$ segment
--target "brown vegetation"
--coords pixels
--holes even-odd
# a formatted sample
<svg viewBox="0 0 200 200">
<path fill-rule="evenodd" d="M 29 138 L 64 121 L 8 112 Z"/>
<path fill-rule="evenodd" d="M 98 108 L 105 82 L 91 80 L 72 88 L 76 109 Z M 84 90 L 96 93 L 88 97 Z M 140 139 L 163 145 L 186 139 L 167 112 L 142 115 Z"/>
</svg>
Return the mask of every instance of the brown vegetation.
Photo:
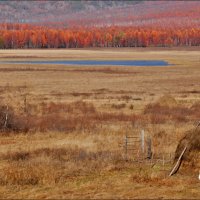
<svg viewBox="0 0 200 200">
<path fill-rule="evenodd" d="M 4 159 L 9 161 L 9 165 L 3 168 L 3 173 L 0 173 L 0 185 L 26 185 L 49 184 L 56 184 L 61 183 L 67 181 L 70 177 L 74 177 L 86 174 L 94 173 L 97 171 L 102 171 L 107 169 L 105 168 L 111 165 L 114 167 L 120 164 L 122 158 L 120 154 L 116 152 L 101 151 L 95 152 L 87 152 L 83 149 L 78 148 L 74 149 L 59 148 L 55 149 L 46 148 L 42 148 L 31 152 L 23 152 L 23 151 L 7 154 L 2 156 Z"/>
<path fill-rule="evenodd" d="M 16 115 L 12 107 L 8 106 L 6 106 L 0 105 L 0 131 L 6 131 L 23 132 L 27 132 L 28 128 L 27 126 L 28 124 L 28 119 L 25 118 L 25 116 L 20 116 Z"/>
<path fill-rule="evenodd" d="M 186 122 L 193 121 L 193 122 L 199 119 L 200 108 L 198 103 L 193 104 L 190 108 L 181 105 L 173 104 L 167 105 L 165 101 L 163 104 L 157 103 L 147 105 L 144 110 L 144 114 L 149 115 L 150 118 L 152 123 L 154 124 L 158 123 L 164 123 L 169 120 L 179 122 Z"/>
<path fill-rule="evenodd" d="M 133 113 L 127 114 L 123 112 L 117 113 L 119 112 L 114 113 L 104 112 L 98 111 L 92 103 L 87 103 L 83 101 L 77 101 L 70 103 L 56 103 L 52 102 L 48 103 L 42 103 L 38 105 L 30 104 L 26 104 L 26 112 L 22 114 L 17 114 L 11 106 L 1 106 L 0 110 L 1 120 L 0 126 L 2 131 L 26 132 L 31 131 L 69 131 L 85 129 L 90 129 L 96 127 L 106 121 L 111 122 L 117 121 L 134 123 L 139 122 L 155 124 L 164 124 L 168 122 L 173 121 L 179 123 L 183 123 L 198 120 L 200 112 L 199 103 L 193 104 L 190 108 L 178 105 L 175 107 L 163 106 L 158 103 L 150 104 L 146 105 L 144 109 L 143 114 L 137 114 Z M 111 108 L 115 110 L 121 110 L 126 108 L 125 102 L 120 104 L 111 104 Z M 133 104 L 130 107 L 131 111 L 133 108 Z"/>
<path fill-rule="evenodd" d="M 97 112 L 97 111 L 92 103 L 86 103 L 82 101 L 78 101 L 73 103 L 65 104 L 60 104 L 51 102 L 50 104 L 41 103 L 39 108 L 33 105 L 28 105 L 26 109 L 28 111 L 23 115 L 19 115 L 15 114 L 12 107 L 8 107 L 7 111 L 5 106 L 0 110 L 1 118 L 1 127 L 2 131 L 24 132 L 31 131 L 31 132 L 36 131 L 63 131 L 67 132 L 75 130 L 87 129 L 88 130 L 92 128 L 96 127 L 100 124 L 105 121 L 109 122 L 118 121 L 128 121 L 133 123 L 142 118 L 133 114 L 129 115 L 123 113 L 119 113 Z M 112 105 L 112 108 L 117 109 L 124 108 L 125 104 L 120 105 Z M 6 114 L 8 119 L 6 123 L 6 121 Z M 38 112 L 38 114 L 32 114 Z M 30 109 L 35 108 L 36 110 Z"/>
<path fill-rule="evenodd" d="M 49 59 L 74 59 L 78 57 L 85 59 L 164 59 L 175 65 L 166 68 L 152 67 L 145 68 L 117 67 L 110 67 L 109 73 L 101 73 L 104 69 L 88 67 L 33 65 L 28 65 L 0 64 L 0 76 L 0 131 L 0 198 L 53 198 L 57 199 L 66 198 L 76 199 L 85 198 L 155 198 L 200 198 L 199 183 L 197 179 L 199 143 L 198 137 L 199 131 L 189 133 L 185 136 L 187 130 L 194 130 L 194 122 L 199 121 L 200 115 L 200 99 L 197 92 L 183 94 L 179 91 L 198 91 L 199 80 L 200 76 L 198 60 L 200 52 L 180 51 L 154 51 L 125 49 L 117 50 L 99 50 L 74 50 L 68 51 L 38 50 L 32 51 L 28 50 L 10 51 L 1 52 L 3 57 L 8 56 L 11 61 L 13 56 L 20 56 L 25 60 L 29 59 L 49 57 Z M 125 158 L 124 139 L 126 135 L 140 136 L 142 128 L 145 132 L 145 145 L 150 137 L 152 145 L 152 159 L 142 158 L 140 144 L 137 153 L 128 149 L 128 162 Z M 168 175 L 173 166 L 172 160 L 179 155 L 178 149 L 182 149 L 185 143 L 189 144 L 179 173 L 169 178 Z M 26 71 L 29 67 L 37 70 Z M 138 159 L 141 162 L 132 162 Z M 188 168 L 190 173 L 185 173 Z M 190 73 L 187 72 L 190 65 Z M 137 73 L 136 77 L 133 73 Z"/>
</svg>

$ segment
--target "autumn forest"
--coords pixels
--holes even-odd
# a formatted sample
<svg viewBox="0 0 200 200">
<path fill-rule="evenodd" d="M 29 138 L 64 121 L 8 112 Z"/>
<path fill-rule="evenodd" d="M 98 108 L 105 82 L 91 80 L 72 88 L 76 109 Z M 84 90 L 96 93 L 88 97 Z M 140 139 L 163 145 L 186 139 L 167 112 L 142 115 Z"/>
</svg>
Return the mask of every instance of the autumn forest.
<svg viewBox="0 0 200 200">
<path fill-rule="evenodd" d="M 182 46 L 200 46 L 200 28 L 176 28 L 178 29 L 170 28 L 163 29 L 165 28 L 133 27 L 114 26 L 99 28 L 94 27 L 88 28 L 80 28 L 61 29 L 57 29 L 46 27 L 29 25 L 25 24 L 1 24 L 0 29 L 0 48 L 4 49 L 17 48 L 71 48 L 94 47 L 159 47 Z"/>
<path fill-rule="evenodd" d="M 35 48 L 72 48 L 95 47 L 155 47 L 188 46 L 200 46 L 200 3 L 195 1 L 175 1 L 144 1 L 123 2 L 123 6 L 117 1 L 61 1 L 57 2 L 51 1 L 35 1 L 29 2 L 23 1 L 19 3 L 14 1 L 0 3 L 0 49 Z"/>
</svg>

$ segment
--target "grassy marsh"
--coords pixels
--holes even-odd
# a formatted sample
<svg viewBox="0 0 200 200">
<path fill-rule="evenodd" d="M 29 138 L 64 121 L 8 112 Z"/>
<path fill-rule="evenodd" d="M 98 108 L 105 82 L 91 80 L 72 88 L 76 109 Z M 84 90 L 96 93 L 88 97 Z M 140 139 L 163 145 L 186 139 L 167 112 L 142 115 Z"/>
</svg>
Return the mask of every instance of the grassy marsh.
<svg viewBox="0 0 200 200">
<path fill-rule="evenodd" d="M 164 50 L 150 49 L 125 49 L 49 50 L 0 50 L 0 61 L 56 59 L 149 59 L 158 59 L 165 60 L 173 65 L 166 67 L 112 67 L 108 66 L 80 67 L 54 65 L 0 64 L 0 87 L 1 113 L 5 113 L 5 105 L 9 105 L 11 129 L 7 130 L 1 129 L 0 138 L 0 198 L 120 198 L 200 198 L 199 187 L 199 182 L 195 173 L 191 175 L 181 173 L 171 178 L 166 177 L 172 166 L 172 162 L 164 166 L 160 163 L 143 163 L 124 162 L 124 152 L 120 146 L 126 133 L 131 134 L 137 134 L 143 129 L 152 137 L 154 156 L 166 153 L 174 154 L 179 141 L 187 130 L 194 128 L 194 123 L 200 119 L 200 65 L 200 49 L 171 49 Z"/>
</svg>

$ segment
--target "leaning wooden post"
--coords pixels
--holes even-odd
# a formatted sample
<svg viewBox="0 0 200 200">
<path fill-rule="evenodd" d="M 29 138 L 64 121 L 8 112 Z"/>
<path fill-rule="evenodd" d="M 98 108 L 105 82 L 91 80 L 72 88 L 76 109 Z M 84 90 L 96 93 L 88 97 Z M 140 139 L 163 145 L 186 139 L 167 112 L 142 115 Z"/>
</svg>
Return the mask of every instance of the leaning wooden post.
<svg viewBox="0 0 200 200">
<path fill-rule="evenodd" d="M 176 164 L 170 173 L 169 176 L 171 176 L 177 172 L 181 164 L 181 160 L 187 148 L 187 147 L 186 145 L 178 159 Z"/>
</svg>

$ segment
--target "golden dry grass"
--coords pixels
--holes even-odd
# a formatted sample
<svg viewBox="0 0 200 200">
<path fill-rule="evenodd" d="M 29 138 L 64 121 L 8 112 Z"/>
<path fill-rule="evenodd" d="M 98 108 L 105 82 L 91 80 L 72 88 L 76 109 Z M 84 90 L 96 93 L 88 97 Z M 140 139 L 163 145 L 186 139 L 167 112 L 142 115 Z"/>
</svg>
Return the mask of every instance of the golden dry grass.
<svg viewBox="0 0 200 200">
<path fill-rule="evenodd" d="M 118 198 L 200 198 L 199 185 L 196 174 L 178 174 L 170 179 L 167 176 L 172 166 L 171 162 L 162 167 L 162 163 L 141 163 L 125 162 L 123 149 L 119 146 L 123 141 L 125 134 L 137 134 L 143 129 L 152 139 L 154 157 L 171 154 L 173 156 L 179 141 L 184 135 L 186 130 L 190 130 L 194 127 L 193 123 L 199 119 L 200 83 L 200 53 L 199 49 L 169 49 L 165 50 L 149 49 L 126 49 L 48 50 L 0 50 L 0 61 L 28 60 L 95 59 L 159 59 L 168 61 L 172 66 L 166 67 L 117 67 L 113 66 L 79 67 L 57 65 L 9 64 L 0 64 L 0 95 L 1 105 L 7 104 L 13 107 L 15 115 L 21 124 L 31 117 L 31 128 L 27 133 L 20 131 L 16 134 L 14 130 L 0 132 L 0 198 Z"/>
</svg>

